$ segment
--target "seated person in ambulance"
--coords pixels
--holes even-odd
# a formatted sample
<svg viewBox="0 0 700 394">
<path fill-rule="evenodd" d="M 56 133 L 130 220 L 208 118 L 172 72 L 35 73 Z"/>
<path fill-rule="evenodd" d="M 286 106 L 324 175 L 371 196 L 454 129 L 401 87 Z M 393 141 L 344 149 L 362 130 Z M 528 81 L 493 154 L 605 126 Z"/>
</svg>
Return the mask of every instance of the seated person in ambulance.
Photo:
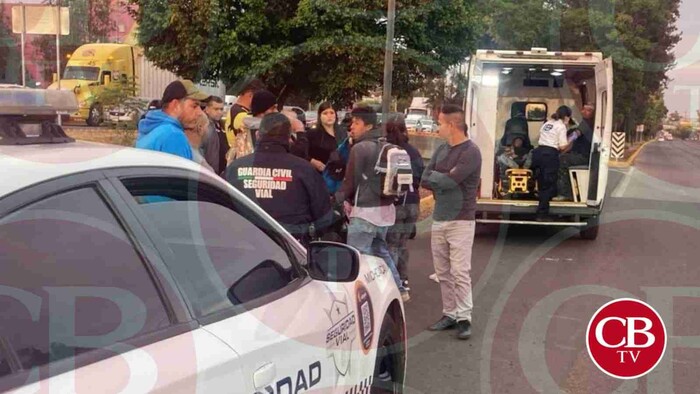
<svg viewBox="0 0 700 394">
<path fill-rule="evenodd" d="M 500 143 L 502 147 L 509 145 L 508 142 L 512 141 L 517 136 L 522 137 L 523 147 L 528 149 L 532 149 L 532 145 L 529 136 L 529 125 L 526 117 L 522 109 L 518 109 L 517 114 L 506 122 L 503 136 Z"/>
<path fill-rule="evenodd" d="M 517 135 L 505 142 L 507 143 L 501 154 L 498 155 L 497 160 L 499 167 L 501 180 L 506 178 L 506 171 L 509 169 L 528 169 L 531 167 L 532 157 L 532 153 L 531 149 L 524 146 L 525 142 L 523 136 Z"/>
<path fill-rule="evenodd" d="M 589 166 L 591 148 L 593 140 L 593 128 L 595 112 L 595 108 L 591 105 L 585 105 L 581 111 L 582 120 L 575 129 L 568 136 L 569 142 L 573 141 L 573 144 L 565 152 L 560 155 L 560 160 L 558 180 L 558 195 L 552 200 L 557 201 L 566 201 L 573 200 L 573 195 L 569 173 L 569 168 L 576 166 Z"/>
</svg>

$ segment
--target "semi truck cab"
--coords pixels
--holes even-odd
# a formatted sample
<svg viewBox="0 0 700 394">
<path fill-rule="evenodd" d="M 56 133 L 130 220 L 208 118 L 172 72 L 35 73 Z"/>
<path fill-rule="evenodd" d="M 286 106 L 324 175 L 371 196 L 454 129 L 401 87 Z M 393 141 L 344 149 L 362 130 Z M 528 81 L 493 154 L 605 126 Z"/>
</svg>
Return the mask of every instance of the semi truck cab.
<svg viewBox="0 0 700 394">
<path fill-rule="evenodd" d="M 105 87 L 118 80 L 127 81 L 134 81 L 136 67 L 134 49 L 131 45 L 121 44 L 100 44 L 87 44 L 80 47 L 71 55 L 63 74 L 60 84 L 61 90 L 70 90 L 74 92 L 78 101 L 79 107 L 78 111 L 71 114 L 71 118 L 83 119 L 91 126 L 96 126 L 102 121 L 102 106 L 96 99 Z M 58 83 L 54 82 L 47 89 L 58 89 Z"/>
</svg>

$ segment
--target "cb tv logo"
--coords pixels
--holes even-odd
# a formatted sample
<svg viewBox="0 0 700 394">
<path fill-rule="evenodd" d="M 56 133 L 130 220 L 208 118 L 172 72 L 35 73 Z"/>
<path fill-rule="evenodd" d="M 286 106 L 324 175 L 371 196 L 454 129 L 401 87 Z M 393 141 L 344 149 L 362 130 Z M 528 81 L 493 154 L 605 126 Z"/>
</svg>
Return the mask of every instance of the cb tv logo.
<svg viewBox="0 0 700 394">
<path fill-rule="evenodd" d="M 586 336 L 589 355 L 598 368 L 611 377 L 622 379 L 633 379 L 641 377 L 652 371 L 662 359 L 666 349 L 667 341 L 666 328 L 659 314 L 648 304 L 638 300 L 627 298 L 623 298 L 609 302 L 601 307 L 593 316 L 588 326 Z"/>
</svg>

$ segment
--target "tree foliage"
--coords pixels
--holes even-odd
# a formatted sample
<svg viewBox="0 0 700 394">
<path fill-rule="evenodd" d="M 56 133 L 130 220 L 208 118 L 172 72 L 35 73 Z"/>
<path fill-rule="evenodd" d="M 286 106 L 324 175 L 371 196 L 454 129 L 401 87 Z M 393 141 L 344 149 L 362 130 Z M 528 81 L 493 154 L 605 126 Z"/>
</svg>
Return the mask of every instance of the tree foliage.
<svg viewBox="0 0 700 394">
<path fill-rule="evenodd" d="M 138 41 L 145 48 L 147 57 L 160 67 L 192 79 L 221 79 L 229 86 L 242 85 L 249 77 L 261 78 L 282 101 L 291 93 L 298 93 L 315 100 L 329 99 L 346 104 L 380 87 L 382 82 L 386 25 L 386 1 L 375 0 L 127 0 L 131 12 L 139 25 Z M 482 19 L 475 8 L 475 0 L 398 0 L 397 8 L 393 87 L 395 95 L 405 97 L 421 86 L 423 81 L 442 76 L 450 66 L 462 61 L 472 51 L 479 36 Z"/>
<path fill-rule="evenodd" d="M 69 8 L 70 16 L 70 32 L 68 36 L 61 36 L 60 60 L 61 58 L 62 69 L 67 61 L 67 55 L 71 54 L 80 46 L 86 43 L 101 42 L 107 42 L 110 34 L 116 27 L 111 15 L 115 10 L 110 0 L 62 0 L 61 5 Z M 48 35 L 37 38 L 34 42 L 45 61 L 44 77 L 50 81 L 52 73 L 56 72 L 55 68 L 56 60 L 56 49 L 55 36 Z"/>
<path fill-rule="evenodd" d="M 663 123 L 666 117 L 668 110 L 665 105 L 663 97 L 663 92 L 660 90 L 653 94 L 649 97 L 647 109 L 643 122 L 645 126 L 645 135 L 652 138 L 656 135 L 657 131 L 663 128 Z"/>
<path fill-rule="evenodd" d="M 614 59 L 615 85 L 615 128 L 633 132 L 635 125 L 645 119 L 645 110 L 659 104 L 653 101 L 656 94 L 665 88 L 668 81 L 667 72 L 674 64 L 673 48 L 681 38 L 675 27 L 679 14 L 679 0 L 524 0 L 515 2 L 510 0 L 493 0 L 488 10 L 489 28 L 488 34 L 496 47 L 503 49 L 525 49 L 536 46 L 565 51 L 600 51 Z"/>
</svg>

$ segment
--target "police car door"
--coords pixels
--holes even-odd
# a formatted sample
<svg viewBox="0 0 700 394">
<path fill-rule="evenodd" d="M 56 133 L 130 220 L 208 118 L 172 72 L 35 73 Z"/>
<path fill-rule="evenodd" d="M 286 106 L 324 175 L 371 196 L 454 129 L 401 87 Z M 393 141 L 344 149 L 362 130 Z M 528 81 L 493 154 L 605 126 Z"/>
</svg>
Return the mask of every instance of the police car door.
<svg viewBox="0 0 700 394">
<path fill-rule="evenodd" d="M 342 285 L 308 281 L 282 298 L 238 316 L 207 326 L 208 330 L 231 345 L 241 357 L 244 376 L 248 382 L 246 389 L 251 393 L 271 394 L 317 392 L 331 392 L 344 393 L 360 380 L 360 366 L 356 365 L 359 352 L 354 350 L 359 348 L 361 339 L 357 334 L 357 319 L 353 294 Z"/>
<path fill-rule="evenodd" d="M 311 280 L 300 265 L 305 259 L 304 250 L 275 222 L 254 204 L 221 180 L 202 174 L 178 173 L 173 177 L 169 169 L 166 176 L 155 174 L 146 178 L 121 178 L 122 184 L 138 203 L 137 211 L 153 240 L 168 258 L 167 264 L 200 327 L 238 354 L 243 378 L 227 390 L 236 393 L 301 393 L 328 389 L 339 382 L 337 372 L 347 374 L 352 368 L 346 354 L 333 352 L 357 344 L 355 317 L 351 295 L 343 285 L 333 285 Z M 225 374 L 227 370 L 223 366 L 218 372 Z"/>
</svg>

